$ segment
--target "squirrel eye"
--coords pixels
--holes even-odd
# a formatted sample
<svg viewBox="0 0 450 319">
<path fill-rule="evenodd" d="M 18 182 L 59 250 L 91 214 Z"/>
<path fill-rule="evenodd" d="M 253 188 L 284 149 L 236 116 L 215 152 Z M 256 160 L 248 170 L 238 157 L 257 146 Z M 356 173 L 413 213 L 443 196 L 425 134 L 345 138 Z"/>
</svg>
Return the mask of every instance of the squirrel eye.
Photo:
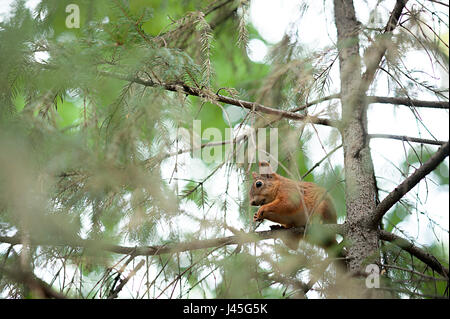
<svg viewBox="0 0 450 319">
<path fill-rule="evenodd" d="M 258 188 L 262 186 L 264 184 L 260 181 L 257 181 L 255 184 L 256 187 Z"/>
</svg>

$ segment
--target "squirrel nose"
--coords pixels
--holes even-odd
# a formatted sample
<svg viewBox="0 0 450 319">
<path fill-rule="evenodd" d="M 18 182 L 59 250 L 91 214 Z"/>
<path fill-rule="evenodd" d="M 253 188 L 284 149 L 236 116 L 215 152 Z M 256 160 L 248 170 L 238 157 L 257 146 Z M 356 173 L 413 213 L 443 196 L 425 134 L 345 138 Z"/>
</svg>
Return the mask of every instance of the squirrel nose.
<svg viewBox="0 0 450 319">
<path fill-rule="evenodd" d="M 256 201 L 254 200 L 253 201 L 252 200 L 250 204 L 252 205 L 250 206 L 257 206 Z"/>
</svg>

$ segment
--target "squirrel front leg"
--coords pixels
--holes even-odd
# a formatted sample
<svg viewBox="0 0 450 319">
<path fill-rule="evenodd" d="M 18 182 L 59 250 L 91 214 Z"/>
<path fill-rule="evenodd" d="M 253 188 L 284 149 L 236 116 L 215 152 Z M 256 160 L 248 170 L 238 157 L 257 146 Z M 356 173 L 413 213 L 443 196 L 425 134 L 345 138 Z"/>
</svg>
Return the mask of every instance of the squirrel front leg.
<svg viewBox="0 0 450 319">
<path fill-rule="evenodd" d="M 284 225 L 287 228 L 291 227 L 291 225 L 286 225 L 286 217 L 285 215 L 289 213 L 293 208 L 286 204 L 286 202 L 279 198 L 278 198 L 273 201 L 260 207 L 259 210 L 255 214 L 253 218 L 254 221 L 261 221 L 265 219 Z"/>
<path fill-rule="evenodd" d="M 291 212 L 293 208 L 280 199 L 275 199 L 274 201 L 268 204 L 261 206 L 258 211 L 253 218 L 254 221 L 261 221 L 265 219 L 281 224 L 282 225 L 272 225 L 271 228 L 272 230 L 282 228 L 289 228 L 294 226 L 290 223 L 286 223 L 286 218 L 284 213 Z M 290 248 L 294 250 L 298 249 L 299 240 L 303 235 L 299 235 L 287 234 L 281 237 L 281 238 L 286 245 Z"/>
<path fill-rule="evenodd" d="M 273 217 L 273 211 L 275 207 L 279 205 L 280 201 L 280 199 L 275 199 L 275 200 L 268 204 L 262 205 L 254 215 L 253 217 L 253 221 L 261 221 L 265 219 L 268 219 L 274 221 L 269 217 Z"/>
</svg>

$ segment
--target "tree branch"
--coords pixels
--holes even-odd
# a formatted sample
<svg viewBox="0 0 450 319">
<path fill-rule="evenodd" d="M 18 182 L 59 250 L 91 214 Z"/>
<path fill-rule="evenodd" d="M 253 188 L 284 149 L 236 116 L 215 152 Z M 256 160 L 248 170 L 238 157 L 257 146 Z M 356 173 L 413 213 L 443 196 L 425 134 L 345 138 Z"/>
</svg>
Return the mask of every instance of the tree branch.
<svg viewBox="0 0 450 319">
<path fill-rule="evenodd" d="M 408 98 L 398 97 L 371 96 L 370 96 L 367 96 L 367 101 L 369 104 L 374 103 L 386 104 L 403 105 L 413 107 L 433 108 L 440 109 L 450 109 L 449 102 L 447 101 L 437 101 L 417 100 Z M 291 109 L 290 112 L 297 112 L 305 109 L 313 105 L 326 101 L 333 99 L 340 99 L 341 95 L 338 93 L 336 93 L 307 103 L 301 106 Z"/>
<path fill-rule="evenodd" d="M 367 60 L 366 70 L 362 77 L 361 85 L 359 91 L 360 93 L 366 92 L 370 85 L 373 81 L 376 72 L 386 52 L 387 48 L 387 44 L 383 41 L 377 41 L 365 51 L 370 54 Z M 402 12 L 408 0 L 397 0 L 394 8 L 391 14 L 387 24 L 384 30 L 383 34 L 388 34 L 394 30 L 398 22 Z"/>
<path fill-rule="evenodd" d="M 118 294 L 123 288 L 126 284 L 137 272 L 144 264 L 145 260 L 141 260 L 135 268 L 131 271 L 127 277 L 120 282 L 119 286 L 114 289 L 115 290 L 110 291 L 110 294 L 108 295 L 108 299 L 113 299 L 117 298 Z"/>
<path fill-rule="evenodd" d="M 426 162 L 422 165 L 412 174 L 407 178 L 390 193 L 383 200 L 376 208 L 373 213 L 371 221 L 370 220 L 371 225 L 377 225 L 387 211 L 396 203 L 428 174 L 436 168 L 449 154 L 449 142 L 447 142 L 442 146 L 441 146 L 437 152 Z"/>
<path fill-rule="evenodd" d="M 54 246 L 73 246 L 94 249 L 100 249 L 114 253 L 138 256 L 151 256 L 172 253 L 182 252 L 210 248 L 214 248 L 227 245 L 239 245 L 256 242 L 261 240 L 283 238 L 287 233 L 296 234 L 304 234 L 304 227 L 268 230 L 249 233 L 242 233 L 237 235 L 214 239 L 198 240 L 185 243 L 179 243 L 167 245 L 140 247 L 129 247 L 110 244 L 93 240 L 85 240 L 81 239 L 75 240 L 43 240 L 39 241 L 35 240 L 31 240 L 31 245 Z M 389 241 L 415 256 L 440 274 L 448 278 L 449 274 L 449 270 L 440 264 L 438 260 L 432 255 L 403 238 L 389 232 L 383 230 L 379 230 L 379 240 Z M 337 234 L 345 235 L 345 224 L 322 224 L 324 225 L 317 225 Z M 0 236 L 0 242 L 15 245 L 21 244 L 20 236 L 14 236 L 10 237 Z M 61 298 L 62 296 L 54 292 L 49 292 L 52 296 Z M 132 271 L 128 277 L 130 277 L 136 273 Z M 136 270 L 141 267 L 143 265 L 137 265 Z M 126 284 L 125 281 L 122 286 Z"/>
<path fill-rule="evenodd" d="M 402 267 L 394 265 L 386 264 L 382 264 L 382 267 L 394 269 L 399 270 L 404 272 L 408 272 L 412 274 L 420 277 L 427 280 L 440 281 L 446 281 L 449 279 L 447 278 L 427 275 L 422 272 L 416 271 L 415 270 Z"/>
<path fill-rule="evenodd" d="M 63 240 L 59 239 L 49 240 L 37 240 L 30 237 L 31 245 L 42 246 L 69 246 L 105 250 L 113 253 L 137 256 L 151 256 L 172 253 L 182 252 L 228 245 L 239 245 L 256 242 L 261 240 L 283 238 L 287 233 L 298 234 L 304 234 L 304 227 L 297 227 L 299 228 L 279 229 L 246 233 L 241 233 L 237 235 L 214 239 L 199 240 L 182 243 L 152 246 L 130 247 L 110 244 L 96 240 L 83 239 L 69 240 L 70 239 Z M 4 243 L 8 243 L 12 245 L 17 245 L 22 243 L 19 236 L 16 235 L 11 237 L 0 236 L 0 242 Z M 343 225 L 334 224 L 319 225 L 339 234 L 343 234 Z"/>
<path fill-rule="evenodd" d="M 415 100 L 407 98 L 393 97 L 370 96 L 368 96 L 368 103 L 382 103 L 389 104 L 404 105 L 412 107 L 421 107 L 432 108 L 445 109 L 449 109 L 449 102 L 443 101 L 435 101 Z"/>
<path fill-rule="evenodd" d="M 379 230 L 379 236 L 381 240 L 388 241 L 396 245 L 404 250 L 408 252 L 423 262 L 431 268 L 448 279 L 449 277 L 449 269 L 445 268 L 435 257 L 424 250 L 416 246 L 412 243 L 405 239 L 392 233 L 388 232 L 384 230 Z"/>
<path fill-rule="evenodd" d="M 1 267 L 0 270 L 3 274 L 4 273 L 9 277 L 16 282 L 21 283 L 27 286 L 31 290 L 35 293 L 38 294 L 38 298 L 46 298 L 65 299 L 66 296 L 56 291 L 48 284 L 39 278 L 35 276 L 32 272 L 26 272 L 19 269 L 12 270 L 6 267 Z"/>
<path fill-rule="evenodd" d="M 418 143 L 436 145 L 443 145 L 446 143 L 445 141 L 433 140 L 419 138 L 404 136 L 393 135 L 387 134 L 368 134 L 369 138 L 380 138 L 393 139 Z"/>
<path fill-rule="evenodd" d="M 267 114 L 276 115 L 280 117 L 300 121 L 304 121 L 317 124 L 334 127 L 336 126 L 331 120 L 308 115 L 301 115 L 288 111 L 267 107 L 259 103 L 242 100 L 208 92 L 204 90 L 192 87 L 182 83 L 178 84 L 162 83 L 157 83 L 153 81 L 139 78 L 140 77 L 132 77 L 104 71 L 98 71 L 101 75 L 114 78 L 136 83 L 139 84 L 150 87 L 159 87 L 169 91 L 178 92 L 194 96 L 203 97 L 210 99 L 213 99 L 219 102 L 233 105 L 253 111 Z"/>
<path fill-rule="evenodd" d="M 428 1 L 439 4 L 444 6 L 449 7 L 449 4 L 448 3 L 444 3 L 440 1 L 434 0 L 428 0 Z"/>
<path fill-rule="evenodd" d="M 328 100 L 341 98 L 339 93 L 336 94 L 332 94 L 332 95 L 321 98 L 307 103 L 303 105 L 290 110 L 290 112 L 297 112 L 305 109 L 311 106 Z"/>
</svg>

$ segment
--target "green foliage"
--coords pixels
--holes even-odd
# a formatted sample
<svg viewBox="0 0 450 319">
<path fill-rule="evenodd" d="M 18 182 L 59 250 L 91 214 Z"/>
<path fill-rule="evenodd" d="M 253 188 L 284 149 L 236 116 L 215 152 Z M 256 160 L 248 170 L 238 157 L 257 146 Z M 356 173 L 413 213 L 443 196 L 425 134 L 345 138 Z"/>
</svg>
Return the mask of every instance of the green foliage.
<svg viewBox="0 0 450 319">
<path fill-rule="evenodd" d="M 198 208 L 204 208 L 205 205 L 208 205 L 208 196 L 204 189 L 203 184 L 201 183 L 197 183 L 193 181 L 190 181 L 181 192 L 183 198 L 185 198 L 194 202 Z"/>
<path fill-rule="evenodd" d="M 228 298 L 232 297 L 245 298 L 259 298 L 263 297 L 258 290 L 258 282 L 252 278 L 254 270 L 256 269 L 256 259 L 251 255 L 243 252 L 228 258 L 222 263 L 223 271 L 222 275 L 223 279 L 217 290 L 217 298 Z M 266 282 L 259 283 L 264 286 L 268 284 Z"/>
</svg>

